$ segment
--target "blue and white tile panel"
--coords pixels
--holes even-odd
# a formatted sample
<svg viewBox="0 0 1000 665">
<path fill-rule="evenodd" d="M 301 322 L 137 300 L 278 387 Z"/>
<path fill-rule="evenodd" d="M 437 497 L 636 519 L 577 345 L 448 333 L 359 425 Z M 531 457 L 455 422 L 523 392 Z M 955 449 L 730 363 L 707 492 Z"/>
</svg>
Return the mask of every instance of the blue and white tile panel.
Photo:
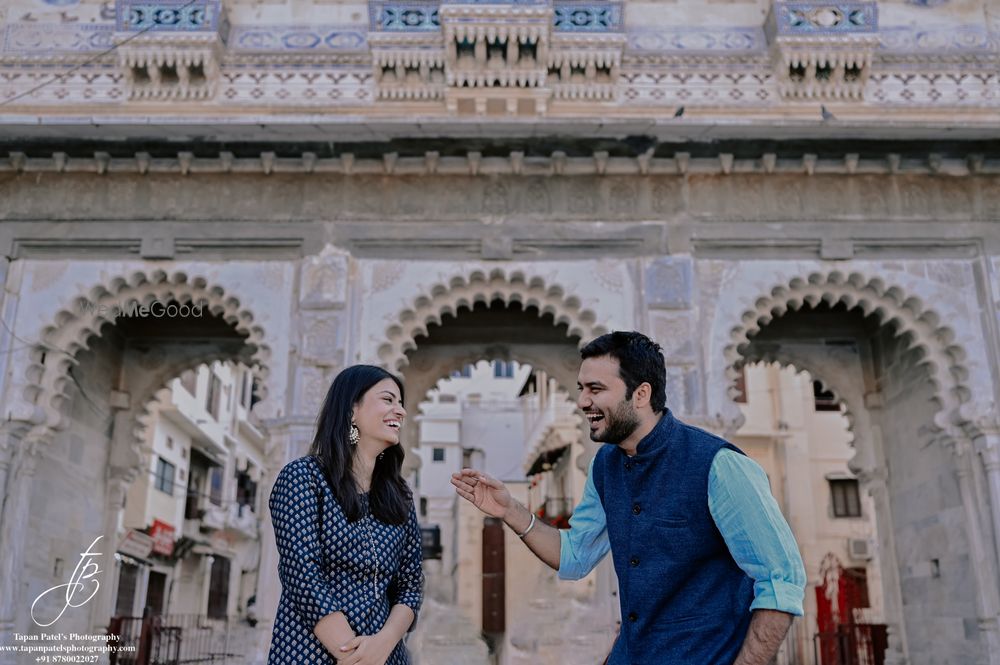
<svg viewBox="0 0 1000 665">
<path fill-rule="evenodd" d="M 857 33 L 873 33 L 878 31 L 878 14 L 877 3 L 873 1 L 861 2 L 781 2 L 774 3 L 773 9 L 776 17 L 777 36 L 839 35 Z"/>
<path fill-rule="evenodd" d="M 220 0 L 145 0 L 116 0 L 116 28 L 123 32 L 145 31 L 168 32 L 202 32 L 219 30 L 222 19 L 222 6 Z"/>
<path fill-rule="evenodd" d="M 367 28 L 362 25 L 326 25 L 306 25 L 266 26 L 246 25 L 232 27 L 227 41 L 230 51 L 241 53 L 266 52 L 282 52 L 367 51 Z"/>
</svg>

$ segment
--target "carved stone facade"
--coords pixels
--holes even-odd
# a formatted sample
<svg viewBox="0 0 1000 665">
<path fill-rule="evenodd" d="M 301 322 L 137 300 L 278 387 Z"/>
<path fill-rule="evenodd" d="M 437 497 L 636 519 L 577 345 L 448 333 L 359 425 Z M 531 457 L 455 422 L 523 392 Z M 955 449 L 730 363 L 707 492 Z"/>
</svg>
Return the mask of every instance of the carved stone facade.
<svg viewBox="0 0 1000 665">
<path fill-rule="evenodd" d="M 760 115 L 820 120 L 814 101 L 828 103 L 834 115 L 842 103 L 851 102 L 850 117 L 876 119 L 881 109 L 907 111 L 895 120 L 909 125 L 911 110 L 955 108 L 970 118 L 989 119 L 979 111 L 998 107 L 998 23 L 989 2 L 892 2 L 817 0 L 749 0 L 729 5 L 724 16 L 706 13 L 696 0 L 678 0 L 666 6 L 619 0 L 444 0 L 387 0 L 295 3 L 260 11 L 252 0 L 68 0 L 10 0 L 0 41 L 0 102 L 27 113 L 68 103 L 125 118 L 142 114 L 146 101 L 183 101 L 199 119 L 273 109 L 337 115 L 363 113 L 379 117 L 415 113 L 428 119 L 467 116 L 576 118 L 581 114 L 633 119 L 658 108 L 685 106 L 688 118 L 721 119 L 738 108 Z"/>
</svg>

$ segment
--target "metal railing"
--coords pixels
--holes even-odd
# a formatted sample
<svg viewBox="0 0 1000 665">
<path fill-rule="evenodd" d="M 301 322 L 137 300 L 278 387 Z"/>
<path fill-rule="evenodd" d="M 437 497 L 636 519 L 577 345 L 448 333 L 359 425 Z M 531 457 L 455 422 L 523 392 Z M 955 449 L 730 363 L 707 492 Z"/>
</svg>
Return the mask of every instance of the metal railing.
<svg viewBox="0 0 1000 665">
<path fill-rule="evenodd" d="M 252 629 L 244 620 L 231 617 L 216 619 L 201 615 L 150 615 L 143 617 L 113 617 L 109 626 L 109 632 L 119 638 L 116 644 L 120 647 L 135 647 L 122 653 L 111 653 L 109 665 L 181 665 L 207 663 L 220 664 L 244 662 L 251 641 L 250 636 Z"/>
<path fill-rule="evenodd" d="M 835 631 L 819 632 L 814 635 L 814 657 L 816 665 L 883 665 L 885 651 L 887 647 L 887 627 L 883 624 L 845 624 L 837 626 Z"/>
</svg>

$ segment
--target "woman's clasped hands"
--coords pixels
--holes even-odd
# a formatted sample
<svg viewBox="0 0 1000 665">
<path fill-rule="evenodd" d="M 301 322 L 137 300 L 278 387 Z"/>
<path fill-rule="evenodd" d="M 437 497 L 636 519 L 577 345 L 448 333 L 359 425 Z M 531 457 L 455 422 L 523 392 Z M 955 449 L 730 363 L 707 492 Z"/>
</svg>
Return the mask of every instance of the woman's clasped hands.
<svg viewBox="0 0 1000 665">
<path fill-rule="evenodd" d="M 380 632 L 373 635 L 359 635 L 343 645 L 339 649 L 334 655 L 338 665 L 384 665 L 395 647 L 397 641 Z"/>
</svg>

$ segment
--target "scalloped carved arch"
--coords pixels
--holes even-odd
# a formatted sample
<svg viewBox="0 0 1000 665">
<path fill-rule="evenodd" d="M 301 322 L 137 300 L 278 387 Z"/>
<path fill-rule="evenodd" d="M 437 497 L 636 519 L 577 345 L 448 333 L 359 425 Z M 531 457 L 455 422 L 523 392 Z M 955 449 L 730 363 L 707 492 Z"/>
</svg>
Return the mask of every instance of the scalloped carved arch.
<svg viewBox="0 0 1000 665">
<path fill-rule="evenodd" d="M 583 342 L 605 333 L 608 329 L 598 324 L 595 312 L 582 306 L 579 298 L 569 294 L 559 284 L 548 284 L 543 277 L 530 276 L 521 271 L 514 271 L 509 274 L 499 268 L 491 271 L 477 270 L 467 275 L 455 275 L 446 283 L 435 284 L 427 295 L 420 296 L 397 316 L 396 322 L 388 326 L 385 332 L 386 341 L 378 350 L 379 362 L 392 371 L 400 371 L 409 364 L 407 353 L 417 348 L 416 338 L 427 334 L 429 324 L 441 324 L 443 315 L 456 316 L 461 308 L 471 308 L 478 303 L 488 304 L 498 300 L 507 305 L 517 302 L 525 308 L 536 307 L 540 317 L 550 313 L 557 324 L 567 324 L 568 336 L 578 336 Z"/>
<path fill-rule="evenodd" d="M 102 327 L 114 324 L 114 310 L 119 303 L 135 301 L 143 305 L 159 302 L 175 301 L 182 305 L 202 304 L 212 315 L 220 317 L 244 337 L 244 343 L 249 350 L 249 363 L 257 376 L 265 380 L 269 372 L 270 348 L 266 343 L 264 329 L 255 323 L 253 313 L 244 307 L 238 298 L 202 277 L 190 277 L 180 270 L 169 275 L 162 270 L 148 272 L 138 271 L 126 278 L 117 277 L 73 299 L 70 305 L 57 313 L 52 324 L 41 330 L 40 343 L 35 349 L 21 396 L 27 403 L 35 405 L 37 426 L 33 430 L 41 438 L 67 424 L 62 414 L 69 399 L 69 369 L 76 361 L 77 353 L 87 349 L 91 339 L 101 336 Z M 189 368 L 191 362 L 224 359 L 222 354 L 209 354 L 184 359 L 184 369 Z M 160 387 L 179 372 L 175 364 L 167 372 L 172 375 L 159 380 Z M 135 397 L 148 402 L 155 390 Z M 139 408 L 145 409 L 147 405 L 140 403 Z M 262 384 L 262 396 L 266 389 Z"/>
<path fill-rule="evenodd" d="M 806 306 L 815 306 L 824 302 L 831 306 L 841 303 L 850 308 L 859 308 L 866 316 L 875 315 L 881 325 L 894 325 L 897 337 L 906 345 L 906 350 L 920 354 L 919 363 L 926 367 L 934 388 L 936 413 L 933 422 L 943 430 L 952 426 L 961 418 L 959 407 L 970 399 L 971 391 L 965 383 L 968 373 L 964 365 L 965 351 L 954 342 L 955 336 L 951 329 L 941 324 L 937 314 L 925 306 L 919 298 L 907 295 L 900 287 L 887 285 L 880 278 L 869 278 L 857 272 L 846 274 L 834 271 L 829 273 L 813 273 L 804 279 L 796 278 L 787 283 L 775 286 L 770 292 L 756 300 L 752 308 L 743 312 L 740 323 L 731 330 L 729 344 L 724 348 L 728 392 L 732 393 L 739 366 L 750 360 L 747 355 L 752 337 L 775 319 Z M 777 356 L 773 358 L 753 358 L 758 359 L 778 360 Z M 853 409 L 855 418 L 859 411 Z"/>
</svg>

